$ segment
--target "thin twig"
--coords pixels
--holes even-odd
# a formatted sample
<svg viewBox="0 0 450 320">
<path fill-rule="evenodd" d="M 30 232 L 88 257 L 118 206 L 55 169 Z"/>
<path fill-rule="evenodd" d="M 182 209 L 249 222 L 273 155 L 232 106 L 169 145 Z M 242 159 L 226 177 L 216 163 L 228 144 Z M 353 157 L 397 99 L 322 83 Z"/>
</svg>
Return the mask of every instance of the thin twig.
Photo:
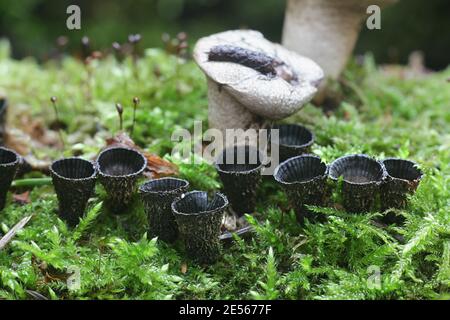
<svg viewBox="0 0 450 320">
<path fill-rule="evenodd" d="M 52 183 L 52 179 L 50 178 L 30 178 L 28 179 L 22 179 L 13 181 L 12 186 L 13 187 L 35 187 L 40 186 L 49 185 Z"/>
<path fill-rule="evenodd" d="M 32 215 L 31 215 L 24 218 L 5 234 L 0 240 L 0 250 L 1 250 L 11 241 L 18 231 L 20 231 L 28 222 L 31 219 Z"/>
</svg>

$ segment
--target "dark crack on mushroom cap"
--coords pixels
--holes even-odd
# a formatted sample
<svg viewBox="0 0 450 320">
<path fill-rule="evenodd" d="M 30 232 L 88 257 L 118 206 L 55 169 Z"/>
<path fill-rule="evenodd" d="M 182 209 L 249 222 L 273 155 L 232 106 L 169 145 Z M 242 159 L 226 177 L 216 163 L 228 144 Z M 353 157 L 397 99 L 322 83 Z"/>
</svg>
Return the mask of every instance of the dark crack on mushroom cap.
<svg viewBox="0 0 450 320">
<path fill-rule="evenodd" d="M 400 209 L 405 207 L 407 203 L 407 196 L 414 193 L 418 186 L 422 177 L 423 173 L 417 166 L 417 164 L 411 161 L 397 158 L 390 158 L 382 160 L 387 172 L 387 177 L 381 188 L 381 202 L 382 210 L 386 210 L 390 208 L 395 208 Z"/>
<path fill-rule="evenodd" d="M 347 211 L 356 213 L 368 211 L 372 209 L 380 191 L 380 186 L 386 175 L 386 171 L 384 165 L 380 162 L 366 155 L 359 154 L 341 157 L 337 159 L 330 165 L 329 174 L 330 178 L 336 181 L 341 177 L 343 177 L 342 195 L 343 199 L 343 204 Z"/>
<path fill-rule="evenodd" d="M 250 214 L 255 211 L 256 201 L 256 191 L 261 182 L 261 172 L 263 165 L 263 156 L 256 147 L 244 146 L 233 146 L 223 150 L 217 158 L 215 164 L 216 169 L 224 186 L 224 192 L 227 196 L 234 212 L 239 216 L 246 214 Z"/>
<path fill-rule="evenodd" d="M 117 147 L 107 149 L 101 152 L 97 159 L 97 166 L 99 174 L 99 179 L 106 191 L 109 197 L 107 204 L 112 211 L 117 213 L 124 209 L 131 201 L 136 189 L 136 182 L 143 172 L 147 165 L 147 160 L 140 152 L 128 148 Z"/>
<path fill-rule="evenodd" d="M 16 174 L 21 160 L 21 157 L 14 151 L 0 146 L 0 212 L 5 206 L 7 193 Z"/>
<path fill-rule="evenodd" d="M 95 166 L 92 162 L 79 158 L 68 158 L 55 161 L 50 167 L 50 171 L 53 183 L 58 200 L 58 211 L 61 218 L 68 223 L 69 226 L 75 226 L 79 221 L 85 212 L 88 201 L 94 190 L 97 174 Z"/>
<path fill-rule="evenodd" d="M 295 124 L 280 124 L 272 127 L 272 129 L 279 129 L 279 142 L 274 141 L 273 145 L 278 148 L 280 161 L 284 161 L 290 158 L 309 153 L 312 145 L 314 142 L 314 134 L 310 130 L 303 126 Z"/>
<path fill-rule="evenodd" d="M 253 69 L 267 76 L 278 76 L 289 82 L 294 82 L 298 80 L 294 72 L 281 60 L 270 56 L 262 52 L 251 50 L 236 46 L 228 45 L 218 45 L 211 48 L 208 54 L 209 61 L 228 62 L 236 63 Z"/>
<path fill-rule="evenodd" d="M 228 201 L 226 197 L 220 193 L 216 193 L 213 197 L 208 197 L 207 192 L 201 191 L 193 191 L 187 193 L 173 202 L 171 207 L 177 223 L 180 236 L 183 240 L 188 255 L 201 263 L 213 263 L 220 257 L 220 245 L 219 238 L 221 231 L 220 230 L 224 212 L 228 205 Z"/>
<path fill-rule="evenodd" d="M 312 155 L 301 155 L 287 160 L 278 165 L 274 172 L 274 178 L 280 184 L 287 194 L 289 201 L 296 211 L 297 219 L 302 224 L 305 218 L 312 220 L 323 220 L 323 217 L 309 210 L 306 206 L 309 205 L 322 206 L 327 204 L 330 196 L 330 190 L 327 183 L 328 167 L 319 157 Z"/>
<path fill-rule="evenodd" d="M 149 233 L 151 237 L 157 237 L 162 240 L 169 243 L 175 241 L 178 235 L 178 229 L 173 215 L 171 209 L 171 205 L 173 201 L 187 191 L 189 187 L 189 182 L 183 179 L 171 178 L 162 178 L 149 181 L 145 183 L 139 188 L 139 192 L 144 205 L 145 211 L 148 217 L 149 225 Z"/>
</svg>

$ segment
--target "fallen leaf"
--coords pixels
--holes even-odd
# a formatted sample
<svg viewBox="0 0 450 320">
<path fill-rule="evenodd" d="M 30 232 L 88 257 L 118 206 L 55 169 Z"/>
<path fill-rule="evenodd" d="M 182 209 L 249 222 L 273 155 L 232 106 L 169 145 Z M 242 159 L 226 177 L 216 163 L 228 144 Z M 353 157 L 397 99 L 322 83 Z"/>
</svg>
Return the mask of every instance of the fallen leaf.
<svg viewBox="0 0 450 320">
<path fill-rule="evenodd" d="M 176 165 L 170 162 L 165 160 L 158 156 L 147 152 L 138 147 L 130 137 L 126 133 L 122 132 L 111 138 L 106 140 L 107 147 L 115 146 L 118 147 L 127 147 L 138 151 L 143 154 L 146 158 L 148 163 L 147 168 L 144 172 L 144 176 L 145 176 L 151 179 L 158 178 L 166 176 L 170 176 L 178 174 L 178 169 Z"/>
<path fill-rule="evenodd" d="M 23 205 L 31 203 L 30 196 L 30 191 L 26 191 L 26 192 L 19 194 L 13 194 L 13 201 L 18 204 Z"/>
</svg>

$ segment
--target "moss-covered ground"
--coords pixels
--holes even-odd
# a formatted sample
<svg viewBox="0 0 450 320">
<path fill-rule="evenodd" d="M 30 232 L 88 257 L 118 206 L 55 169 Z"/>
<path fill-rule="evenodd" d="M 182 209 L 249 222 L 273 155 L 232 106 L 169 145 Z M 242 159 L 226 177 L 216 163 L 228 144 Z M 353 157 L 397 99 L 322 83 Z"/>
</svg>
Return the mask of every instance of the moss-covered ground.
<svg viewBox="0 0 450 320">
<path fill-rule="evenodd" d="M 251 240 L 236 239 L 233 245 L 224 248 L 221 260 L 212 266 L 199 266 L 185 255 L 181 243 L 170 245 L 146 237 L 146 219 L 138 200 L 124 215 L 112 216 L 102 205 L 104 193 L 100 186 L 90 204 L 88 214 L 73 231 L 56 214 L 57 200 L 51 185 L 34 186 L 31 191 L 29 204 L 18 204 L 12 200 L 12 193 L 23 193 L 27 188 L 13 188 L 9 194 L 7 208 L 0 213 L 0 235 L 4 234 L 23 217 L 33 214 L 31 221 L 0 254 L 0 298 L 13 299 L 31 298 L 37 294 L 54 299 L 450 299 L 450 139 L 450 70 L 425 74 L 398 67 L 380 68 L 368 56 L 362 65 L 350 65 L 341 82 L 334 85 L 343 98 L 338 108 L 325 114 L 321 108 L 310 105 L 286 121 L 302 123 L 315 131 L 316 142 L 312 150 L 327 162 L 345 154 L 364 153 L 380 158 L 394 156 L 412 159 L 420 164 L 426 175 L 406 208 L 395 213 L 405 216 L 404 225 L 381 226 L 375 222 L 385 213 L 378 212 L 356 215 L 334 208 L 315 208 L 328 216 L 327 222 L 299 226 L 283 192 L 267 177 L 258 193 L 258 214 L 249 219 L 256 232 Z M 177 163 L 182 176 L 191 182 L 192 188 L 212 191 L 221 188 L 216 173 L 209 164 L 193 165 L 168 156 L 172 149 L 171 133 L 177 128 L 192 129 L 194 120 L 207 121 L 206 80 L 193 61 L 183 61 L 158 49 L 149 49 L 135 65 L 129 57 L 121 64 L 110 55 L 87 66 L 71 57 L 41 65 L 30 59 L 17 61 L 10 58 L 8 44 L 2 43 L 0 50 L 0 89 L 10 99 L 9 126 L 26 132 L 22 119 L 38 123 L 46 130 L 54 121 L 54 113 L 49 98 L 56 95 L 60 119 L 68 126 L 63 132 L 65 147 L 59 148 L 43 143 L 37 146 L 30 142 L 26 147 L 40 159 L 54 159 L 75 154 L 91 159 L 105 144 L 105 140 L 119 131 L 115 103 L 120 102 L 125 108 L 125 129 L 132 126 L 132 98 L 137 95 L 141 101 L 137 111 L 137 123 L 132 137 L 140 147 Z M 67 278 L 78 269 L 81 281 L 79 289 L 68 289 Z M 39 178 L 41 174 L 31 173 L 24 178 Z"/>
</svg>

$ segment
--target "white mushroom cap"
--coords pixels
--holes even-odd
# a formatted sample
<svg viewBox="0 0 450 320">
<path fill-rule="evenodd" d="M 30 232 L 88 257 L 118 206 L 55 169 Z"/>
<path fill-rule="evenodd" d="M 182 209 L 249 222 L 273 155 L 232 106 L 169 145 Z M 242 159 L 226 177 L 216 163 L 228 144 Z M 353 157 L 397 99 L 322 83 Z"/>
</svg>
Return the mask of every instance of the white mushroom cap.
<svg viewBox="0 0 450 320">
<path fill-rule="evenodd" d="M 249 30 L 235 30 L 224 32 L 201 38 L 197 43 L 194 49 L 194 58 L 199 66 L 208 77 L 218 84 L 251 112 L 268 119 L 277 120 L 290 116 L 300 109 L 303 105 L 310 101 L 317 91 L 317 87 L 324 76 L 322 69 L 312 60 L 288 50 L 282 46 L 266 40 L 260 32 Z M 219 45 L 229 45 L 263 53 L 267 56 L 281 60 L 296 74 L 298 80 L 294 82 L 289 82 L 278 76 L 265 75 L 254 69 L 234 62 L 227 62 L 209 61 L 209 53 L 212 48 Z"/>
</svg>

